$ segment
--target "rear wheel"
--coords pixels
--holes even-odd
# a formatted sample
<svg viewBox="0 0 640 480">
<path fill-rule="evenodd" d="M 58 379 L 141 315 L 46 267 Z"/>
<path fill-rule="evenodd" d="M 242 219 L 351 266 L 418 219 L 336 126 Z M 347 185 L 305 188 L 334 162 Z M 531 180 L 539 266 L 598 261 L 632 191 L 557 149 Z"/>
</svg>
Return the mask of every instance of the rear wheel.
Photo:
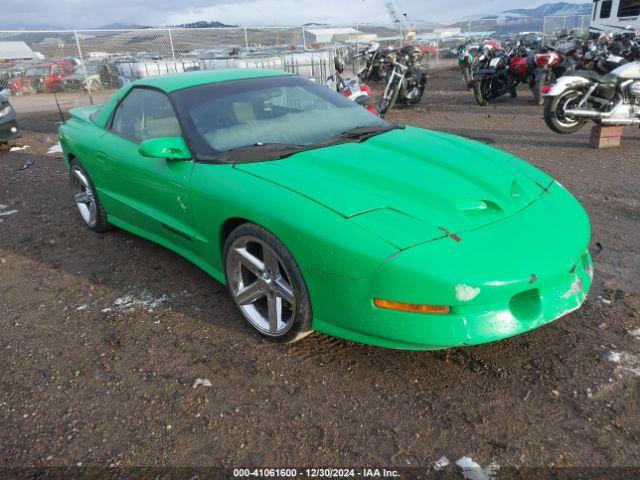
<svg viewBox="0 0 640 480">
<path fill-rule="evenodd" d="M 282 243 L 272 234 L 263 228 L 251 223 L 246 223 L 236 228 L 225 241 L 224 255 L 227 284 L 231 295 L 240 312 L 251 327 L 261 335 L 274 342 L 294 342 L 310 333 L 312 317 L 309 294 L 300 270 L 293 257 Z"/>
<path fill-rule="evenodd" d="M 576 132 L 582 128 L 585 124 L 587 120 L 579 120 L 566 115 L 565 112 L 568 109 L 577 107 L 583 95 L 579 90 L 568 90 L 557 96 L 551 97 L 547 97 L 545 101 L 544 116 L 545 121 L 549 128 L 553 131 L 560 134 L 568 134 Z"/>
</svg>

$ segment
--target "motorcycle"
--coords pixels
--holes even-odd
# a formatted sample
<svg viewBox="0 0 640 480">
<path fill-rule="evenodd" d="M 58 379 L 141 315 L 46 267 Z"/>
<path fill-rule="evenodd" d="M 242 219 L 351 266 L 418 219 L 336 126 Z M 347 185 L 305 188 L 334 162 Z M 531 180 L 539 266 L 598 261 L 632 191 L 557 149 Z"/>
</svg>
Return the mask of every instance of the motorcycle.
<svg viewBox="0 0 640 480">
<path fill-rule="evenodd" d="M 385 78 L 385 72 L 387 65 L 387 58 L 388 52 L 383 49 L 380 44 L 376 42 L 371 42 L 362 52 L 358 52 L 354 57 L 353 62 L 353 70 L 356 74 L 359 80 L 364 83 L 370 81 L 379 81 Z"/>
<path fill-rule="evenodd" d="M 416 104 L 422 99 L 427 82 L 427 69 L 420 63 L 425 54 L 418 47 L 412 46 L 406 46 L 398 50 L 400 51 L 390 57 L 392 64 L 392 68 L 388 76 L 387 83 L 380 104 L 379 111 L 382 116 L 391 109 L 397 103 L 408 105 Z"/>
<path fill-rule="evenodd" d="M 468 86 L 473 89 L 475 99 L 479 106 L 484 106 L 488 105 L 489 101 L 508 93 L 514 98 L 518 95 L 516 89 L 517 84 L 514 80 L 511 72 L 508 67 L 510 59 L 508 55 L 502 50 L 491 49 L 486 52 L 480 62 L 481 65 Z"/>
<path fill-rule="evenodd" d="M 568 134 L 578 131 L 589 121 L 602 125 L 640 125 L 640 61 L 624 64 L 605 76 L 589 70 L 579 70 L 561 78 L 554 84 L 544 88 L 545 103 L 544 118 L 550 129 L 557 133 Z"/>
<path fill-rule="evenodd" d="M 331 76 L 327 79 L 327 85 L 330 85 L 334 80 L 337 92 L 365 108 L 375 115 L 379 115 L 374 102 L 372 89 L 368 86 L 360 83 L 360 80 L 356 77 L 346 79 L 341 75 L 344 73 L 345 65 L 341 57 L 337 56 L 334 58 L 335 68 L 335 74 Z"/>
</svg>

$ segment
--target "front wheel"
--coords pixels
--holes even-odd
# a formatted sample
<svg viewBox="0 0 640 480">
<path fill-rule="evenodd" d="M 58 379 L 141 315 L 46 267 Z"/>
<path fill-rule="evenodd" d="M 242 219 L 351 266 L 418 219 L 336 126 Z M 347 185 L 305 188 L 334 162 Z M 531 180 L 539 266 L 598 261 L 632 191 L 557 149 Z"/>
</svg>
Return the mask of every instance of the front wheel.
<svg viewBox="0 0 640 480">
<path fill-rule="evenodd" d="M 398 98 L 399 93 L 400 89 L 400 84 L 401 83 L 397 82 L 386 91 L 381 100 L 379 109 L 380 115 L 386 114 L 395 104 Z"/>
<path fill-rule="evenodd" d="M 482 82 L 478 82 L 474 84 L 473 89 L 474 97 L 478 105 L 483 106 L 488 105 L 488 100 L 486 99 L 484 90 L 486 90 L 485 83 L 487 82 L 483 81 Z"/>
<path fill-rule="evenodd" d="M 92 181 L 88 173 L 75 158 L 70 161 L 70 180 L 72 192 L 77 209 L 84 223 L 92 230 L 100 233 L 109 230 L 111 227 L 107 220 L 107 215 L 100 202 Z"/>
<path fill-rule="evenodd" d="M 580 120 L 565 115 L 566 110 L 572 108 L 577 107 L 584 93 L 577 90 L 568 90 L 557 96 L 547 97 L 545 101 L 544 116 L 545 122 L 550 129 L 555 132 L 561 134 L 568 134 L 576 132 L 582 128 L 585 124 L 587 120 Z"/>
<path fill-rule="evenodd" d="M 269 231 L 253 223 L 245 223 L 233 230 L 225 242 L 224 253 L 226 279 L 229 291 L 237 307 L 250 326 L 258 333 L 271 341 L 283 343 L 296 341 L 311 332 L 312 315 L 309 294 L 301 272 L 296 262 L 285 246 Z"/>
</svg>

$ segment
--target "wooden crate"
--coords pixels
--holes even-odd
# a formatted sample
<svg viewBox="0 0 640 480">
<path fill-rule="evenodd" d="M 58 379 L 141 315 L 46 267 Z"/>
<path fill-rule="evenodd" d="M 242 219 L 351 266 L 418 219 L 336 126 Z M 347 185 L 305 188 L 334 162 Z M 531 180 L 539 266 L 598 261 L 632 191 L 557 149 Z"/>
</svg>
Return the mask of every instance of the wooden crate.
<svg viewBox="0 0 640 480">
<path fill-rule="evenodd" d="M 590 145 L 593 148 L 608 148 L 620 146 L 623 127 L 621 126 L 604 126 L 596 125 L 591 128 Z"/>
</svg>

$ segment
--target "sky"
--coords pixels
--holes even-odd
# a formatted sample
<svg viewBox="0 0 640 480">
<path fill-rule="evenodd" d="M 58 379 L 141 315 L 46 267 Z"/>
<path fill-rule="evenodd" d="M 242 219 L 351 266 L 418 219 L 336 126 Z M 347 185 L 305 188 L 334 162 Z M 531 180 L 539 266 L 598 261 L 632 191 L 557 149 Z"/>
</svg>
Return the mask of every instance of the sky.
<svg viewBox="0 0 640 480">
<path fill-rule="evenodd" d="M 185 23 L 198 20 L 219 21 L 229 24 L 256 26 L 265 25 L 294 25 L 312 22 L 340 24 L 373 23 L 390 23 L 383 0 L 30 0 L 26 1 L 4 0 L 0 20 L 0 29 L 45 27 L 90 28 L 116 23 L 136 24 L 159 26 Z M 489 14 L 495 14 L 511 8 L 529 8 L 552 0 L 452 0 L 395 0 L 398 13 L 407 13 L 410 20 L 446 21 L 459 20 Z"/>
</svg>

